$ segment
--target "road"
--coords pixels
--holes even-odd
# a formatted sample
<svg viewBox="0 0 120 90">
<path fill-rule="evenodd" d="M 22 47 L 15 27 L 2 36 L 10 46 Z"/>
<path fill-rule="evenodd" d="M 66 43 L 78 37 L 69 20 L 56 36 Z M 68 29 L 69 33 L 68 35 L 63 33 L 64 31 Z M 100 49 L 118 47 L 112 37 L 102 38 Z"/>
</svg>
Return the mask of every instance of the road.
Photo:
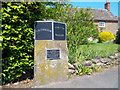
<svg viewBox="0 0 120 90">
<path fill-rule="evenodd" d="M 119 84 L 118 86 L 118 72 L 119 69 L 119 74 L 120 76 L 120 65 L 119 68 L 118 70 L 118 65 L 117 67 L 116 65 L 116 67 L 108 69 L 103 70 L 103 72 L 94 73 L 93 75 L 76 76 L 69 79 L 67 81 L 61 82 L 52 83 L 50 84 L 37 87 L 35 88 L 118 88 Z"/>
</svg>

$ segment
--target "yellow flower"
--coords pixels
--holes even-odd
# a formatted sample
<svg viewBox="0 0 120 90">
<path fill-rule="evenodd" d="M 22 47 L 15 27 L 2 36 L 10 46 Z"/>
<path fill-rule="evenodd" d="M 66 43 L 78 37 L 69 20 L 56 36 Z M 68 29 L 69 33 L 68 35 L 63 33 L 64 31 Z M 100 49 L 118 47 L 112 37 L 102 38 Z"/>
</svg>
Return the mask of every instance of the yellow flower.
<svg viewBox="0 0 120 90">
<path fill-rule="evenodd" d="M 113 34 L 111 32 L 107 31 L 105 31 L 101 32 L 98 36 L 99 40 L 103 42 L 106 41 L 116 40 L 115 39 L 115 38 Z"/>
</svg>

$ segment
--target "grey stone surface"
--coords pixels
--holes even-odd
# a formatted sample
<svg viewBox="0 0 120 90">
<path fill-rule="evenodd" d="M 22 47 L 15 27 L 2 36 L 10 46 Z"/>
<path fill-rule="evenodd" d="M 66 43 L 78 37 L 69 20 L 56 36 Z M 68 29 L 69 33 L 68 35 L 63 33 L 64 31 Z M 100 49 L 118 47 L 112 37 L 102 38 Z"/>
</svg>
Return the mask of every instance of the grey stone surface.
<svg viewBox="0 0 120 90">
<path fill-rule="evenodd" d="M 109 56 L 110 59 L 116 59 L 116 57 L 114 56 Z"/>
<path fill-rule="evenodd" d="M 78 68 L 79 64 L 78 63 L 74 63 L 73 65 L 75 68 L 76 70 Z"/>
<path fill-rule="evenodd" d="M 71 74 L 75 73 L 75 70 L 69 69 L 68 70 L 69 74 Z"/>
<path fill-rule="evenodd" d="M 97 63 L 96 65 L 97 67 L 101 67 L 105 64 L 101 63 Z"/>
<path fill-rule="evenodd" d="M 116 59 L 114 63 L 117 65 L 119 64 L 119 63 Z"/>
<path fill-rule="evenodd" d="M 18 85 L 19 83 L 20 82 L 16 82 L 15 84 L 14 82 L 14 85 Z"/>
<path fill-rule="evenodd" d="M 92 64 L 92 62 L 90 61 L 84 61 L 83 66 L 91 66 Z"/>
<path fill-rule="evenodd" d="M 107 62 L 106 65 L 111 65 L 112 63 L 111 62 Z"/>
<path fill-rule="evenodd" d="M 75 68 L 72 64 L 68 63 L 68 68 L 71 69 L 75 69 Z"/>
<path fill-rule="evenodd" d="M 106 64 L 103 64 L 103 66 L 106 66 Z"/>
<path fill-rule="evenodd" d="M 119 54 L 120 53 L 115 53 L 115 57 L 118 58 Z"/>
<path fill-rule="evenodd" d="M 120 64 L 120 58 L 117 59 Z"/>
<path fill-rule="evenodd" d="M 106 59 L 104 58 L 103 58 L 99 60 L 103 63 L 107 63 Z"/>
<path fill-rule="evenodd" d="M 93 64 L 94 63 L 95 64 L 100 62 L 100 60 L 96 59 L 93 59 L 91 60 Z"/>
<path fill-rule="evenodd" d="M 120 51 L 118 54 L 118 58 L 120 58 Z"/>
</svg>

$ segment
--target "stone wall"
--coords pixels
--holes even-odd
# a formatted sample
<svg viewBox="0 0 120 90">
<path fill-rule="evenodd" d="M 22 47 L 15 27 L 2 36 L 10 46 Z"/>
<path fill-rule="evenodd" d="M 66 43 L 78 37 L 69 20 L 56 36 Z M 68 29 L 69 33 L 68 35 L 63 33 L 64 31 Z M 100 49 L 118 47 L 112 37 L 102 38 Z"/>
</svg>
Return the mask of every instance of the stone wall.
<svg viewBox="0 0 120 90">
<path fill-rule="evenodd" d="M 105 22 L 105 27 L 103 27 L 103 31 L 109 31 L 115 35 L 118 30 L 118 23 L 116 22 Z M 98 23 L 96 20 L 95 24 L 99 26 L 99 21 Z M 99 28 L 101 27 L 97 27 Z"/>
<path fill-rule="evenodd" d="M 118 53 L 116 53 L 115 56 L 110 56 L 107 58 L 102 58 L 96 59 L 86 60 L 80 63 L 83 67 L 87 67 L 91 69 L 94 69 L 95 66 L 100 68 L 109 67 L 116 65 L 119 65 L 120 63 L 120 52 Z M 75 70 L 78 70 L 79 63 L 74 63 L 73 65 L 69 63 L 68 62 L 69 74 L 72 75 L 76 75 Z"/>
</svg>

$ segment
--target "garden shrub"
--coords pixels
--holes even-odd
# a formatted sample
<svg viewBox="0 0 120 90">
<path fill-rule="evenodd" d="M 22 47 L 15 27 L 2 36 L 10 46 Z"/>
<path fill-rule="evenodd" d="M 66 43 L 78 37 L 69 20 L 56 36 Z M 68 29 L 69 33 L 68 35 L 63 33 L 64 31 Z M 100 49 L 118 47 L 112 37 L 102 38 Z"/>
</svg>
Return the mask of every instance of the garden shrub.
<svg viewBox="0 0 120 90">
<path fill-rule="evenodd" d="M 28 2 L 24 3 L 26 2 L 3 2 L 2 5 L 2 29 L 3 31 L 2 36 L 3 40 L 2 51 L 2 82 L 3 84 L 8 83 L 10 83 L 14 81 L 20 77 L 28 71 L 34 68 L 34 21 L 38 20 L 42 20 L 43 19 L 45 14 L 44 15 L 44 10 L 45 8 L 44 3 Z"/>
<path fill-rule="evenodd" d="M 120 44 L 120 28 L 117 32 L 116 37 L 116 43 L 119 44 Z"/>
<path fill-rule="evenodd" d="M 72 63 L 78 61 L 78 59 L 80 56 L 80 51 L 77 49 L 81 46 L 79 45 L 87 44 L 89 43 L 88 38 L 91 37 L 95 39 L 95 37 L 96 39 L 99 33 L 98 30 L 95 29 L 97 28 L 96 25 L 94 23 L 94 18 L 93 20 L 92 12 L 88 11 L 91 9 L 87 8 L 86 9 L 82 8 L 80 9 L 76 8 L 73 8 L 73 6 L 68 4 L 67 3 L 66 7 L 57 7 L 58 15 L 57 14 L 58 18 L 58 21 L 66 23 L 67 27 L 67 41 L 69 53 L 69 62 Z"/>
<path fill-rule="evenodd" d="M 102 42 L 108 41 L 115 40 L 115 36 L 110 32 L 108 31 L 105 31 L 101 32 L 98 36 L 99 41 Z"/>
</svg>

